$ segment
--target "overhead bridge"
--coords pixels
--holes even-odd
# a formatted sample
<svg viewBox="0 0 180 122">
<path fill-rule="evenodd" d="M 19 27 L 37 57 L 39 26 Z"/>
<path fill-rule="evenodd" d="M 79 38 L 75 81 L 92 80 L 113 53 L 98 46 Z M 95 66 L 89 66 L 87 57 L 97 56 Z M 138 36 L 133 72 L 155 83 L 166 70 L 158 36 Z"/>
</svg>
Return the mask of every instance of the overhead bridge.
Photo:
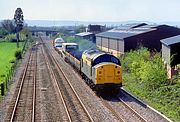
<svg viewBox="0 0 180 122">
<path fill-rule="evenodd" d="M 30 31 L 33 35 L 38 35 L 38 33 L 43 33 L 47 35 L 48 37 L 48 35 L 52 35 L 57 33 L 61 31 L 59 30 L 58 30 L 53 27 L 28 27 Z"/>
</svg>

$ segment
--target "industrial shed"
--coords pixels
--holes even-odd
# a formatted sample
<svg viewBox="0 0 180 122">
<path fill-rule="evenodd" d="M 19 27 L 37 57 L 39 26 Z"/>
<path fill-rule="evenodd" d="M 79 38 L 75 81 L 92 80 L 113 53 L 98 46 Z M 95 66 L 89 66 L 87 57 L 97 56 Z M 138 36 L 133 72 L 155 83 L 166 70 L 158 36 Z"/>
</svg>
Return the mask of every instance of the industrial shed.
<svg viewBox="0 0 180 122">
<path fill-rule="evenodd" d="M 118 56 L 125 53 L 126 52 L 135 49 L 139 46 L 141 45 L 150 49 L 151 50 L 155 50 L 160 51 L 161 49 L 161 44 L 160 40 L 170 37 L 175 36 L 180 34 L 180 29 L 172 26 L 164 25 L 148 25 L 144 23 L 140 23 L 142 24 L 131 24 L 119 27 L 120 28 L 113 29 L 109 31 L 97 34 L 96 35 L 96 43 L 97 47 L 104 51 L 106 51 Z"/>
<path fill-rule="evenodd" d="M 95 34 L 102 32 L 106 30 L 106 26 L 98 25 L 90 25 L 92 24 L 88 25 L 88 32 L 91 32 Z"/>
<path fill-rule="evenodd" d="M 172 78 L 173 75 L 177 75 L 179 70 L 177 66 L 178 65 L 180 64 L 180 35 L 172 37 L 165 39 L 161 40 L 162 44 L 162 57 L 166 65 L 167 70 L 169 78 Z"/>
<path fill-rule="evenodd" d="M 96 40 L 95 36 L 96 35 L 90 32 L 81 32 L 83 33 L 79 33 L 75 34 L 75 36 L 80 38 L 89 40 L 95 43 L 95 38 Z"/>
</svg>

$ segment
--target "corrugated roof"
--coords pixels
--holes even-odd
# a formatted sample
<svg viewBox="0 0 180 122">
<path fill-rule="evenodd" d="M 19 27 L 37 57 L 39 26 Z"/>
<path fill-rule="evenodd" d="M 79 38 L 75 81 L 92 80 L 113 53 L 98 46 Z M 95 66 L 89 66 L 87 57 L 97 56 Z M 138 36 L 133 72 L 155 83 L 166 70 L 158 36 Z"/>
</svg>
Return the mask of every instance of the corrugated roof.
<svg viewBox="0 0 180 122">
<path fill-rule="evenodd" d="M 147 32 L 149 32 L 157 29 L 155 28 L 150 28 L 155 26 L 147 26 L 147 24 L 143 23 L 139 24 L 131 24 L 123 26 L 119 27 L 121 28 L 117 28 L 107 31 L 108 32 L 103 32 L 95 35 L 101 37 L 102 37 L 118 39 L 122 39 L 133 36 Z"/>
<path fill-rule="evenodd" d="M 130 28 L 134 28 L 141 27 L 147 25 L 146 23 L 140 23 L 136 25 Z"/>
<path fill-rule="evenodd" d="M 176 36 L 175 36 L 165 39 L 161 40 L 162 43 L 168 46 L 172 45 L 173 44 L 180 43 L 180 35 Z"/>
<path fill-rule="evenodd" d="M 103 32 L 95 35 L 97 36 L 109 38 L 119 39 L 123 39 L 128 37 L 136 35 L 136 33 L 128 33 L 128 32 L 126 33 L 122 32 L 123 33 L 117 32 L 112 32 L 106 31 L 108 32 Z"/>
<path fill-rule="evenodd" d="M 75 34 L 77 36 L 85 36 L 93 34 L 94 33 L 88 32 L 84 32 Z"/>
<path fill-rule="evenodd" d="M 156 24 L 153 24 L 151 25 L 145 25 L 140 28 L 156 28 L 161 25 Z"/>
<path fill-rule="evenodd" d="M 128 30 L 134 28 L 141 27 L 147 25 L 146 23 L 132 23 L 130 24 L 121 25 L 116 29 L 121 30 Z"/>
</svg>

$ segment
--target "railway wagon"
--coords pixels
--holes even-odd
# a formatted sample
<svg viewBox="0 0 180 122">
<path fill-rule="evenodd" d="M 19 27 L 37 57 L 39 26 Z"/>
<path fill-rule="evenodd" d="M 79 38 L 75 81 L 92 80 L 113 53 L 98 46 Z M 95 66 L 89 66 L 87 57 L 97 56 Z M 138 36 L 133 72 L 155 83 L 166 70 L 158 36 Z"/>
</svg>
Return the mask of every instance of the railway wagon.
<svg viewBox="0 0 180 122">
<path fill-rule="evenodd" d="M 79 48 L 77 44 L 75 43 L 63 43 L 62 45 L 62 49 L 63 57 L 66 62 L 68 62 L 75 68 L 80 72 L 81 71 L 80 68 L 80 61 L 82 53 L 82 51 L 79 51 L 78 48 Z"/>
<path fill-rule="evenodd" d="M 70 48 L 68 47 L 72 47 L 73 44 L 67 43 L 63 43 L 63 54 L 65 55 L 64 59 L 68 62 L 75 68 L 76 68 L 81 75 L 82 77 L 91 88 L 96 91 L 106 90 L 114 92 L 117 92 L 122 85 L 122 70 L 120 60 L 116 57 L 110 54 L 97 50 L 88 50 L 83 52 L 78 50 L 78 45 L 76 44 L 74 44 L 74 48 Z M 67 46 L 70 45 L 72 46 Z"/>
<path fill-rule="evenodd" d="M 62 43 L 66 42 L 61 38 L 56 38 L 53 42 L 53 47 L 62 47 Z"/>
</svg>

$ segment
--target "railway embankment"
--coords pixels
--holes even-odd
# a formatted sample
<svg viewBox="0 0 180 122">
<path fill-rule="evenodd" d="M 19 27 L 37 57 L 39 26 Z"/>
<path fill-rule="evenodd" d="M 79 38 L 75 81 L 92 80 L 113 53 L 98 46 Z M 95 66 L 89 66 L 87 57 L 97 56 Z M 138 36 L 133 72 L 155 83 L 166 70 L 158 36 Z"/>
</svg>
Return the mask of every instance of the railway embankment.
<svg viewBox="0 0 180 122">
<path fill-rule="evenodd" d="M 179 76 L 172 79 L 171 80 L 167 79 L 166 71 L 163 64 L 160 54 L 156 52 L 151 53 L 145 48 L 141 48 L 139 49 L 128 53 L 123 57 L 121 59 L 122 64 L 123 68 L 123 85 L 125 89 L 147 103 L 148 104 L 162 113 L 174 121 L 180 121 L 180 105 L 179 100 L 180 96 L 179 91 L 180 93 L 180 80 Z"/>
</svg>

